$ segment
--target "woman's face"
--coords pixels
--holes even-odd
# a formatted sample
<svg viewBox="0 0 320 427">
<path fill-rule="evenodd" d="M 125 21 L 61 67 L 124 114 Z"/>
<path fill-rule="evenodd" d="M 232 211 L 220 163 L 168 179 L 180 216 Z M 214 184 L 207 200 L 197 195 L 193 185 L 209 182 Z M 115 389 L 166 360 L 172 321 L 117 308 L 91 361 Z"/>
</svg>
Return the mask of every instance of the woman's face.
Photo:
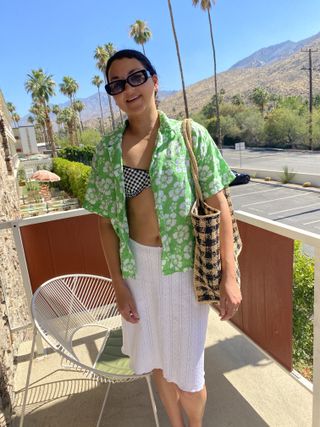
<svg viewBox="0 0 320 427">
<path fill-rule="evenodd" d="M 155 75 L 148 78 L 145 83 L 139 86 L 133 87 L 126 83 L 124 91 L 119 94 L 114 95 L 114 99 L 119 108 L 125 112 L 129 117 L 133 115 L 140 114 L 150 109 L 156 108 L 154 95 L 156 90 L 158 90 L 158 77 Z M 109 83 L 115 80 L 120 80 L 125 79 L 134 72 L 145 69 L 142 63 L 134 58 L 122 58 L 124 59 L 115 60 L 109 69 L 108 78 Z"/>
</svg>

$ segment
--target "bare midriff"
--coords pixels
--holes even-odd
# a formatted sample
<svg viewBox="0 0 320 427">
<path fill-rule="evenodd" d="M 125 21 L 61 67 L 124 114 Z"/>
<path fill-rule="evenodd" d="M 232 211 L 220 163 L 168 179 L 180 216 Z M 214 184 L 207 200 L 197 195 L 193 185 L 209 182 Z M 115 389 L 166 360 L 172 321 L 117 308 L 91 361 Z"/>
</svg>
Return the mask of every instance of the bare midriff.
<svg viewBox="0 0 320 427">
<path fill-rule="evenodd" d="M 158 220 L 155 208 L 154 196 L 151 188 L 146 188 L 137 196 L 127 199 L 127 215 L 129 227 L 129 234 L 130 238 L 139 243 L 148 246 L 162 246 L 161 240 Z"/>
</svg>

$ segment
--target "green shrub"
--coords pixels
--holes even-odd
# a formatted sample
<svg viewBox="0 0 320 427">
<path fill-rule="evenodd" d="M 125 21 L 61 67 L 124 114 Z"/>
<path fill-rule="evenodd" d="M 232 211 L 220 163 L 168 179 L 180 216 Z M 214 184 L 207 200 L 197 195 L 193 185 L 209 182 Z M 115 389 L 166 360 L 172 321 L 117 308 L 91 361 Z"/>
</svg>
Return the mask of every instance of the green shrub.
<svg viewBox="0 0 320 427">
<path fill-rule="evenodd" d="M 87 186 L 87 182 L 91 171 L 91 167 L 87 166 L 82 163 L 69 161 L 61 158 L 53 158 L 53 170 L 61 179 L 59 183 L 60 188 L 70 194 L 78 198 L 81 203 L 83 203 L 84 198 Z"/>
<path fill-rule="evenodd" d="M 314 260 L 303 254 L 300 242 L 295 242 L 294 276 L 293 295 L 294 304 L 293 305 L 293 360 L 294 368 L 298 370 L 303 375 L 310 379 L 312 378 L 313 348 L 313 315 L 314 293 Z"/>
<path fill-rule="evenodd" d="M 70 161 L 76 162 L 80 162 L 86 165 L 91 165 L 92 159 L 96 149 L 93 145 L 78 146 L 74 146 L 68 145 L 59 151 L 59 157 L 63 158 Z"/>
</svg>

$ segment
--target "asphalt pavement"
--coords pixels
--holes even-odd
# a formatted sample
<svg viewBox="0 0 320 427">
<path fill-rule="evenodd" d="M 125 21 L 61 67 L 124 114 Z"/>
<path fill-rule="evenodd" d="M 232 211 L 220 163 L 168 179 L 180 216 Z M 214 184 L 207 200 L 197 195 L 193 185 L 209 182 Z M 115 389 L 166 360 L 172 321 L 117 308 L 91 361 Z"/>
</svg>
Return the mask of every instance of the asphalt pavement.
<svg viewBox="0 0 320 427">
<path fill-rule="evenodd" d="M 240 210 L 277 221 L 305 230 L 315 233 L 320 234 L 320 190 L 312 189 L 306 189 L 300 186 L 278 184 L 276 183 L 266 183 L 262 181 L 253 180 L 248 184 L 231 187 L 232 198 L 235 210 Z"/>
<path fill-rule="evenodd" d="M 286 165 L 290 171 L 298 173 L 320 174 L 320 151 L 311 152 L 305 151 L 272 150 L 268 150 L 247 148 L 246 150 L 240 152 L 230 148 L 223 148 L 223 156 L 231 167 L 236 168 L 249 168 L 265 170 L 277 170 L 282 171 Z"/>
</svg>

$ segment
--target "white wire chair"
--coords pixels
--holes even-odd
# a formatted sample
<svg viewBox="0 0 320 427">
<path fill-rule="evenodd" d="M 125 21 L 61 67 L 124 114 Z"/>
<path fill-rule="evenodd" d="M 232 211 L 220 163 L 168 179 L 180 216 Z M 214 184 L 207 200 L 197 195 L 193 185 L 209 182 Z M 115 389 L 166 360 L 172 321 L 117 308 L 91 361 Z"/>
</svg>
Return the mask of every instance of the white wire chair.
<svg viewBox="0 0 320 427">
<path fill-rule="evenodd" d="M 108 383 L 106 392 L 96 427 L 100 426 L 103 412 L 110 389 L 111 383 L 128 382 L 143 378 L 147 381 L 156 426 L 159 427 L 157 411 L 151 384 L 151 373 L 136 376 L 129 366 L 129 358 L 121 353 L 122 336 L 121 323 L 121 317 L 116 304 L 115 296 L 111 280 L 100 276 L 79 274 L 72 274 L 57 277 L 49 280 L 39 287 L 34 294 L 32 299 L 31 310 L 34 322 L 34 331 L 30 359 L 27 376 L 19 427 L 23 427 L 25 411 L 29 386 L 37 332 L 39 332 L 43 339 L 68 362 L 69 366 L 86 374 L 98 381 Z M 103 328 L 106 332 L 103 344 L 93 364 L 83 361 L 79 355 L 75 353 L 73 346 L 73 337 L 82 328 L 94 326 Z"/>
</svg>

